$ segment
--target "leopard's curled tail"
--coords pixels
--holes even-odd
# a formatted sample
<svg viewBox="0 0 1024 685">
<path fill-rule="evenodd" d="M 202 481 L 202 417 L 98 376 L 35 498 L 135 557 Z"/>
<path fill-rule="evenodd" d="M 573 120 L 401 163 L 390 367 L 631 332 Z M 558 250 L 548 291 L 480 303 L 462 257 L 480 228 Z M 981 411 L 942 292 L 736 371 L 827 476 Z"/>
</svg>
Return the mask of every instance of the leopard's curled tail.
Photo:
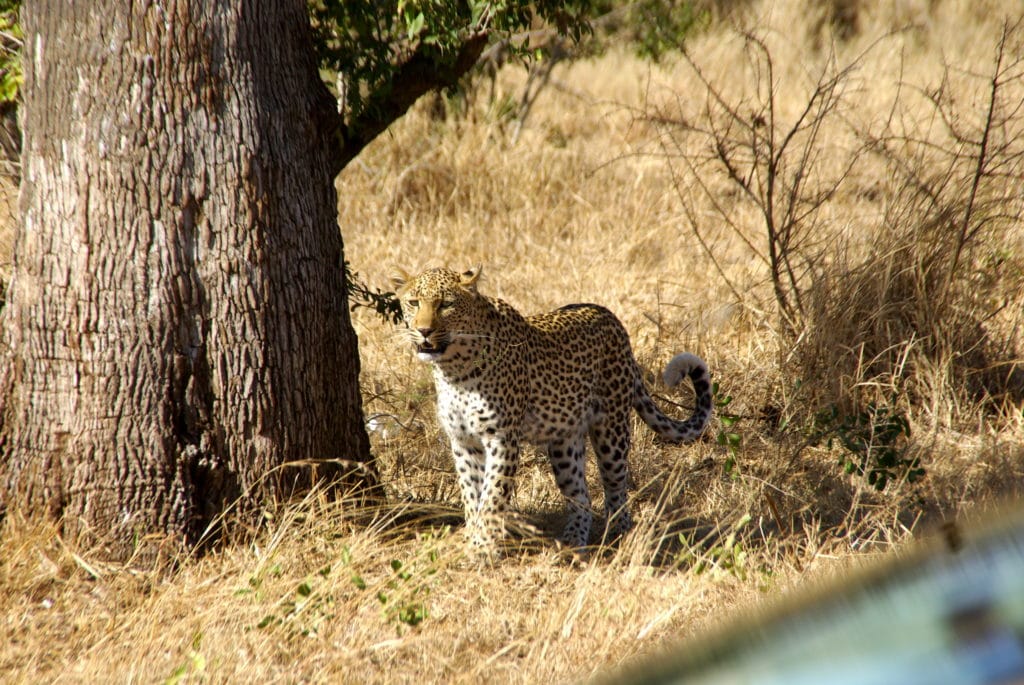
<svg viewBox="0 0 1024 685">
<path fill-rule="evenodd" d="M 667 416 L 656 406 L 643 382 L 638 369 L 634 383 L 634 393 L 633 406 L 645 423 L 667 441 L 675 444 L 692 442 L 701 436 L 711 417 L 713 403 L 711 383 L 707 364 L 697 356 L 689 353 L 681 353 L 672 358 L 664 370 L 663 378 L 667 386 L 674 387 L 680 383 L 684 377 L 689 377 L 696 393 L 696 404 L 693 413 L 685 420 L 676 420 Z"/>
</svg>

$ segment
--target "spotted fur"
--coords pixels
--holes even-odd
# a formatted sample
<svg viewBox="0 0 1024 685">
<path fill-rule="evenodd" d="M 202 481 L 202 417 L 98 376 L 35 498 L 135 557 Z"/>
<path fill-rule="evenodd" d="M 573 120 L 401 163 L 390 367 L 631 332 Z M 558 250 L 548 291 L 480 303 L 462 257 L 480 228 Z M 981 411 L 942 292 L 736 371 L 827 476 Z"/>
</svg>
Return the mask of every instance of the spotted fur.
<svg viewBox="0 0 1024 685">
<path fill-rule="evenodd" d="M 559 488 L 569 504 L 569 516 L 561 539 L 576 548 L 588 544 L 592 523 L 591 504 L 584 476 L 585 439 L 589 438 L 597 459 L 605 496 L 604 507 L 611 533 L 618 536 L 633 525 L 627 508 L 628 454 L 631 441 L 630 412 L 635 409 L 645 422 L 668 442 L 691 442 L 701 436 L 712 414 L 712 395 L 707 365 L 693 354 L 679 354 L 670 361 L 663 376 L 670 387 L 689 377 L 697 394 L 694 413 L 684 421 L 672 419 L 658 409 L 647 390 L 623 325 L 607 308 L 592 304 L 571 304 L 546 314 L 524 317 L 503 300 L 484 296 L 476 290 L 481 268 L 461 273 L 446 269 L 431 269 L 411 278 L 402 271 L 394 280 L 417 357 L 432 364 L 437 393 L 438 419 L 449 436 L 472 542 L 487 547 L 504 533 L 500 520 L 509 503 L 523 440 L 546 449 Z"/>
</svg>

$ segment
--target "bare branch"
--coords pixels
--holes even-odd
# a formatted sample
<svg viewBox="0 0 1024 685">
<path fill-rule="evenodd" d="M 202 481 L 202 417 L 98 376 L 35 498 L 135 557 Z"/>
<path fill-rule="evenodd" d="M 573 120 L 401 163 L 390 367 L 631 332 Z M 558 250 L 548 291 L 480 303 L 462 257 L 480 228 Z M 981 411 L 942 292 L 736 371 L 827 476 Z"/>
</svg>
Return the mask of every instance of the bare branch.
<svg viewBox="0 0 1024 685">
<path fill-rule="evenodd" d="M 1000 89 L 1004 55 L 1009 28 L 1009 22 L 1005 22 L 998 46 L 996 58 L 990 85 L 986 114 L 981 139 L 978 143 L 977 161 L 963 215 L 960 225 L 960 237 L 950 267 L 950 282 L 958 267 L 964 247 L 973 234 L 970 228 L 979 186 L 985 174 L 988 157 L 988 148 Z"/>
</svg>

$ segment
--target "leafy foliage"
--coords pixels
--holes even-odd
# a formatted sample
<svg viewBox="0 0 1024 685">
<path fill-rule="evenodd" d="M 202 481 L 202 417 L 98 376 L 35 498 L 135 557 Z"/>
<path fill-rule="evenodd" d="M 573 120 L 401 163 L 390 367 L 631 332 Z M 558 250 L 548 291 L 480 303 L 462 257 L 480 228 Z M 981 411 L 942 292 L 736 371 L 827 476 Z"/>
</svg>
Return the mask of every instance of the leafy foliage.
<svg viewBox="0 0 1024 685">
<path fill-rule="evenodd" d="M 365 307 L 371 309 L 386 323 L 400 323 L 402 319 L 401 304 L 395 293 L 388 291 L 382 291 L 378 288 L 373 289 L 361 280 L 358 274 L 353 272 L 350 265 L 346 260 L 345 265 L 347 288 L 353 310 L 360 307 Z"/>
<path fill-rule="evenodd" d="M 835 404 L 818 413 L 812 438 L 815 443 L 825 439 L 830 450 L 837 441 L 844 451 L 840 458 L 840 466 L 849 474 L 856 474 L 866 479 L 869 485 L 879 491 L 883 491 L 890 481 L 905 479 L 909 482 L 914 482 L 926 474 L 917 456 L 907 456 L 907 442 L 911 434 L 909 422 L 904 414 L 889 404 L 869 403 L 863 411 L 843 414 Z"/>
<path fill-rule="evenodd" d="M 352 116 L 359 116 L 372 102 L 370 94 L 386 92 L 402 65 L 419 53 L 438 67 L 452 66 L 461 47 L 472 37 L 487 34 L 507 35 L 530 29 L 535 19 L 556 26 L 559 32 L 578 40 L 590 29 L 584 18 L 591 8 L 591 3 L 581 0 L 566 3 L 546 1 L 533 3 L 511 0 L 500 2 L 478 0 L 456 3 L 437 2 L 430 0 L 386 0 L 382 2 L 343 2 L 336 0 L 310 0 L 309 10 L 316 37 L 315 46 L 325 75 L 340 75 L 345 83 L 333 82 L 344 109 Z M 530 55 L 530 37 L 527 33 L 510 47 L 515 53 L 524 56 Z"/>
<path fill-rule="evenodd" d="M 375 597 L 381 606 L 381 615 L 388 622 L 414 628 L 430 616 L 427 602 L 434 578 L 439 569 L 439 553 L 437 545 L 438 541 L 448 536 L 450 529 L 446 527 L 431 532 L 416 534 L 421 547 L 411 562 L 404 562 L 399 559 L 392 559 L 389 564 L 391 571 L 383 585 L 378 587 Z M 366 591 L 369 586 L 362 576 L 354 572 L 351 577 L 352 584 L 360 591 Z"/>
<path fill-rule="evenodd" d="M 658 61 L 671 51 L 681 48 L 689 35 L 709 25 L 711 21 L 711 11 L 701 3 L 693 0 L 641 0 L 630 7 L 630 16 L 627 24 L 638 55 Z"/>
<path fill-rule="evenodd" d="M 387 585 L 387 590 L 383 589 L 377 592 L 377 598 L 381 605 L 385 618 L 392 621 L 397 621 L 410 627 L 415 627 L 429 616 L 429 610 L 424 600 L 431 590 L 427 580 L 437 572 L 436 564 L 438 557 L 436 551 L 431 551 L 429 557 L 430 565 L 424 569 L 406 566 L 401 560 L 394 559 L 389 563 L 394 575 Z"/>
<path fill-rule="evenodd" d="M 684 532 L 677 535 L 682 548 L 676 557 L 676 563 L 683 567 L 689 567 L 698 575 L 708 574 L 717 579 L 733 578 L 742 581 L 746 580 L 750 571 L 749 556 L 742 539 L 742 531 L 750 522 L 752 518 L 750 514 L 744 514 L 739 520 L 732 524 L 725 538 L 708 545 L 708 539 L 693 541 Z"/>
<path fill-rule="evenodd" d="M 19 92 L 24 79 L 21 60 L 21 48 L 23 40 L 23 36 L 19 21 L 20 0 L 0 0 L 0 103 L 12 103 L 17 101 Z"/>
<path fill-rule="evenodd" d="M 538 26 L 548 26 L 577 42 L 592 31 L 587 18 L 601 7 L 595 0 L 573 0 L 569 2 L 510 0 L 470 0 L 456 3 L 431 0 L 308 0 L 307 4 L 321 76 L 338 99 L 341 120 L 342 166 L 427 92 L 456 86 L 460 78 L 474 66 L 488 43 L 498 39 L 506 42 L 506 54 L 523 58 L 535 55 L 530 32 Z M 21 67 L 21 32 L 18 16 L 22 0 L 0 0 L 0 102 L 16 102 L 23 78 Z"/>
<path fill-rule="evenodd" d="M 264 616 L 256 627 L 262 629 L 272 626 L 288 626 L 304 637 L 316 637 L 322 625 L 335 618 L 335 597 L 330 592 L 329 578 L 333 569 L 328 565 L 319 569 L 316 574 L 300 582 L 291 594 L 281 599 L 277 604 L 274 611 Z M 236 595 L 259 593 L 262 583 L 262 577 L 255 575 L 249 579 L 250 587 L 236 591 Z M 271 569 L 271 575 L 280 576 L 282 572 L 278 564 Z M 254 598 L 259 599 L 259 594 L 254 594 Z"/>
<path fill-rule="evenodd" d="M 716 442 L 727 449 L 728 455 L 723 467 L 723 474 L 734 478 L 738 474 L 734 472 L 742 440 L 741 434 L 733 430 L 733 426 L 742 418 L 728 409 L 733 400 L 733 396 L 721 393 L 719 383 L 715 382 L 713 386 L 713 391 L 716 413 L 722 428 L 717 435 Z"/>
<path fill-rule="evenodd" d="M 324 565 L 303 578 L 281 597 L 273 601 L 271 609 L 254 627 L 260 630 L 280 630 L 306 638 L 318 638 L 327 624 L 338 618 L 341 603 L 354 589 L 358 595 L 373 592 L 381 608 L 381 616 L 384 621 L 399 626 L 415 627 L 429 617 L 428 600 L 434 578 L 439 569 L 438 541 L 447 536 L 450 530 L 444 529 L 416 535 L 421 546 L 411 561 L 391 560 L 382 580 L 369 582 L 356 567 L 351 550 L 347 545 L 341 547 L 335 563 Z M 246 586 L 235 591 L 235 596 L 248 598 L 258 606 L 278 596 L 280 581 L 285 575 L 280 564 L 274 564 L 250 576 Z"/>
<path fill-rule="evenodd" d="M 350 2 L 338 0 L 310 0 L 308 5 L 321 74 L 336 96 L 343 121 L 340 129 L 344 164 L 402 114 L 421 96 L 430 91 L 455 88 L 462 77 L 476 64 L 489 42 L 502 39 L 510 56 L 526 58 L 533 54 L 530 31 L 537 25 L 554 27 L 559 34 L 578 40 L 591 31 L 587 18 L 594 7 L 591 0 L 573 0 L 568 2 L 509 0 L 492 1 L 478 0 L 454 3 L 425 0 L 384 0 L 380 2 Z"/>
</svg>

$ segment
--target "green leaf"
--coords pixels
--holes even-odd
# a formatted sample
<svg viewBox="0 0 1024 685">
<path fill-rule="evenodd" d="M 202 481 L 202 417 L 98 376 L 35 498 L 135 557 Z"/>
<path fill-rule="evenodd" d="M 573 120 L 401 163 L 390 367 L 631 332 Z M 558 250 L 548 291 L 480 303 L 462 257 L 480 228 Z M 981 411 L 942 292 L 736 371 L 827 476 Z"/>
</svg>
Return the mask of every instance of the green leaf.
<svg viewBox="0 0 1024 685">
<path fill-rule="evenodd" d="M 398 612 L 398 620 L 408 625 L 414 627 L 423 621 L 427 617 L 428 613 L 426 607 L 421 604 L 412 604 L 404 607 Z"/>
<path fill-rule="evenodd" d="M 172 671 L 171 675 L 164 681 L 164 685 L 177 685 L 177 683 L 181 682 L 188 670 L 188 663 L 183 663 Z"/>
<path fill-rule="evenodd" d="M 479 26 L 485 9 L 489 7 L 490 3 L 486 0 L 478 0 L 469 3 L 470 5 L 471 26 L 475 28 Z"/>
<path fill-rule="evenodd" d="M 409 40 L 414 40 L 420 34 L 423 29 L 425 22 L 424 14 L 421 12 L 407 22 L 407 36 Z"/>
</svg>

